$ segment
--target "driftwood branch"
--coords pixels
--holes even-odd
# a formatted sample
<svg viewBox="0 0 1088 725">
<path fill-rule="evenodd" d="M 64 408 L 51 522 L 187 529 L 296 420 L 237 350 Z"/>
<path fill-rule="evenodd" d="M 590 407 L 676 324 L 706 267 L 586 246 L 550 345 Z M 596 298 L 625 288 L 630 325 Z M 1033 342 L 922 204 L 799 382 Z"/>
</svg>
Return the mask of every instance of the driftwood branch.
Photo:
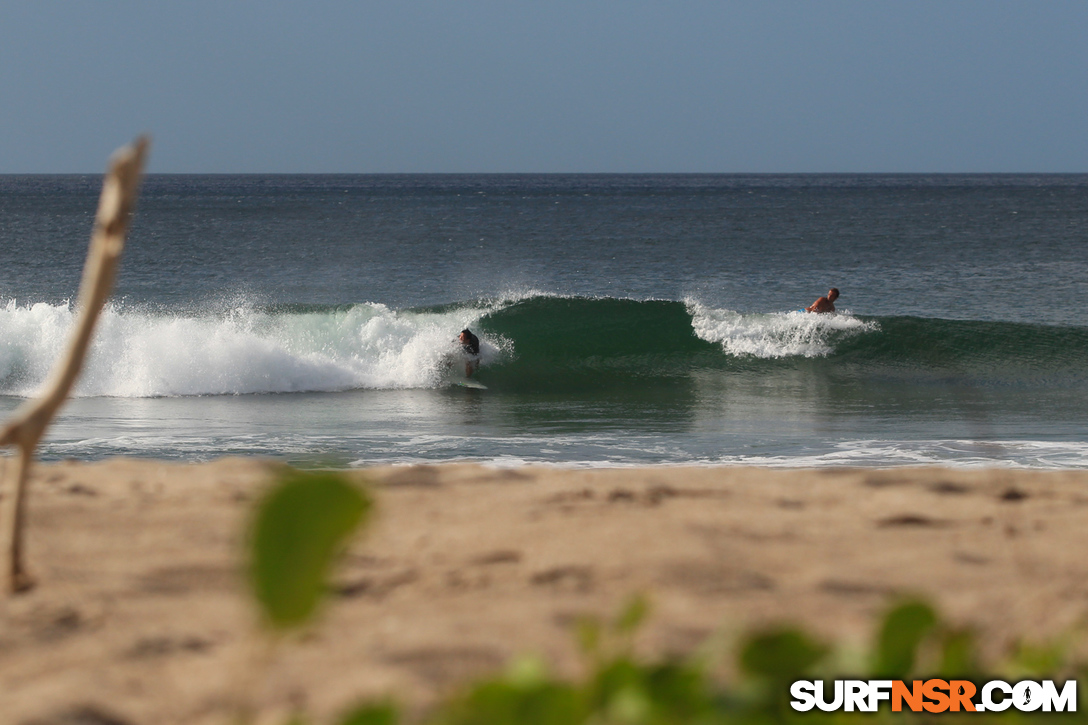
<svg viewBox="0 0 1088 725">
<path fill-rule="evenodd" d="M 15 483 L 7 507 L 5 518 L 8 545 L 9 587 L 13 593 L 31 589 L 33 582 L 25 567 L 23 549 L 28 476 L 36 447 L 58 410 L 65 401 L 77 379 L 91 341 L 95 324 L 112 289 L 138 191 L 148 145 L 147 137 L 141 137 L 133 144 L 115 153 L 104 181 L 79 292 L 78 317 L 66 352 L 54 367 L 41 395 L 21 406 L 0 432 L 0 445 L 13 445 L 19 448 L 14 479 Z"/>
</svg>

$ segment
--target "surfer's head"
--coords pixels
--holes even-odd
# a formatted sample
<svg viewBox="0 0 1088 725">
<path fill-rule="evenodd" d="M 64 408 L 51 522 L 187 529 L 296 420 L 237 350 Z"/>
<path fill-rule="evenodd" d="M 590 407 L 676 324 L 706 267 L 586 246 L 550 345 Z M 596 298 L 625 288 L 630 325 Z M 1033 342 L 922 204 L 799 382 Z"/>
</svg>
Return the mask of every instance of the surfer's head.
<svg viewBox="0 0 1088 725">
<path fill-rule="evenodd" d="M 839 290 L 836 288 L 831 288 L 828 293 L 827 297 L 829 301 L 833 301 L 839 297 Z"/>
</svg>

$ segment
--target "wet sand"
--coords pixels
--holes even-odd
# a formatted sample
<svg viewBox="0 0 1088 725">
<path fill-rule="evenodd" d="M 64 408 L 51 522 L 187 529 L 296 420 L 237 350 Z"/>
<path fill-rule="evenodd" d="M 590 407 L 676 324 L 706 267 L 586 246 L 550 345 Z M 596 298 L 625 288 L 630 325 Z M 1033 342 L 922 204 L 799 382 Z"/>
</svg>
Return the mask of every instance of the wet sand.
<svg viewBox="0 0 1088 725">
<path fill-rule="evenodd" d="M 500 668 L 517 654 L 539 653 L 559 672 L 576 674 L 580 661 L 571 629 L 581 616 L 614 614 L 634 592 L 648 595 L 653 611 L 638 640 L 645 653 L 688 653 L 717 633 L 725 642 L 756 625 L 790 620 L 850 647 L 863 648 L 880 613 L 898 597 L 916 595 L 935 603 L 951 623 L 979 628 L 986 655 L 996 657 L 1016 639 L 1063 636 L 1088 610 L 1088 472 L 916 469 L 769 470 L 753 468 L 497 469 L 451 465 L 380 468 L 348 475 L 372 479 L 380 510 L 371 528 L 353 544 L 335 572 L 335 592 L 316 626 L 280 646 L 253 688 L 264 722 L 279 722 L 293 709 L 304 708 L 321 723 L 362 696 L 388 694 L 421 708 L 461 681 Z M 30 503 L 29 562 L 39 586 L 27 594 L 0 598 L 0 723 L 223 723 L 254 664 L 256 617 L 240 573 L 247 517 L 275 467 L 258 460 L 227 459 L 199 466 L 121 459 L 92 464 L 66 463 L 36 467 Z"/>
</svg>

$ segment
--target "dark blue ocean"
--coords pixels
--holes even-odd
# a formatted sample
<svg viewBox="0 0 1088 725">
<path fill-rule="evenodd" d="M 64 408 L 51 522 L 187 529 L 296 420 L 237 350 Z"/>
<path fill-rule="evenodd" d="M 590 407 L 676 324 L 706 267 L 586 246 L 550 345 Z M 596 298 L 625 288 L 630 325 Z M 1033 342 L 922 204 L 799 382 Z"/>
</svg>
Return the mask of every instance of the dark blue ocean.
<svg viewBox="0 0 1088 725">
<path fill-rule="evenodd" d="M 302 465 L 347 467 L 378 463 L 467 460 L 513 465 L 755 464 L 792 466 L 917 464 L 1085 467 L 1088 453 L 1088 175 L 923 175 L 292 175 L 284 176 L 151 176 L 145 182 L 113 302 L 102 319 L 88 368 L 41 450 L 46 460 L 132 455 L 196 461 L 229 454 L 270 456 Z M 0 413 L 11 411 L 41 386 L 73 323 L 73 306 L 101 179 L 93 176 L 0 176 Z M 482 391 L 452 386 L 456 334 L 468 326 L 483 340 Z M 842 291 L 835 316 L 797 312 L 833 285 Z"/>
</svg>

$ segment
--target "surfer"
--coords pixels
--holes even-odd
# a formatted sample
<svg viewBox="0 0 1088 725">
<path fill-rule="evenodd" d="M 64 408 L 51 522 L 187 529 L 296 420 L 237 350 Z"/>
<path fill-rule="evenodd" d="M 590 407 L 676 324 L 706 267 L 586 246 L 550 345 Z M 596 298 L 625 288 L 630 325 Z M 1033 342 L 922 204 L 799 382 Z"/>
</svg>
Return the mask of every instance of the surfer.
<svg viewBox="0 0 1088 725">
<path fill-rule="evenodd" d="M 466 328 L 462 330 L 458 338 L 462 348 L 462 352 L 465 362 L 465 374 L 466 378 L 471 377 L 479 367 L 480 343 L 479 338 Z"/>
<path fill-rule="evenodd" d="M 831 288 L 827 295 L 819 298 L 811 305 L 804 309 L 808 312 L 817 313 L 832 313 L 836 311 L 833 303 L 839 296 L 839 290 L 836 288 Z"/>
</svg>

